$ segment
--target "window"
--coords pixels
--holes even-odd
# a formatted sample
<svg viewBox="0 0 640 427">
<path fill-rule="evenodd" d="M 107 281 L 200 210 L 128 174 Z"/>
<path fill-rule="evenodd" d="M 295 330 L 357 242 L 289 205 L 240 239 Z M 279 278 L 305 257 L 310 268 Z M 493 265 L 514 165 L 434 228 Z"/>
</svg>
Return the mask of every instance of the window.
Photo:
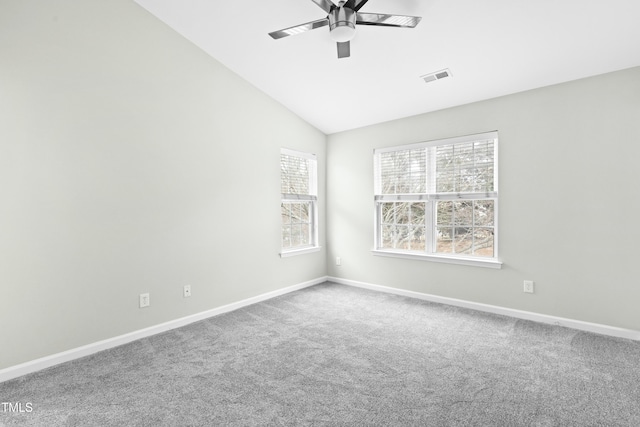
<svg viewBox="0 0 640 427">
<path fill-rule="evenodd" d="M 280 163 L 281 167 L 281 192 L 282 246 L 281 256 L 286 256 L 318 250 L 317 237 L 317 163 L 315 154 L 304 153 L 286 149 L 281 149 Z"/>
<path fill-rule="evenodd" d="M 409 257 L 484 266 L 499 267 L 497 241 L 497 205 L 498 199 L 497 176 L 497 131 L 482 134 L 374 150 L 375 206 L 375 241 L 374 254 Z"/>
</svg>

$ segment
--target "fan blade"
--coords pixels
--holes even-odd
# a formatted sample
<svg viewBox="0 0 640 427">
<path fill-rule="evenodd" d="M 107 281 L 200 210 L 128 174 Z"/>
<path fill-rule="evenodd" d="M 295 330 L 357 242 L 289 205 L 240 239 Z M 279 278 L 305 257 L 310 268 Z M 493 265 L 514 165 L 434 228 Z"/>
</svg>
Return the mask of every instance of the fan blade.
<svg viewBox="0 0 640 427">
<path fill-rule="evenodd" d="M 395 27 L 400 27 L 413 28 L 417 26 L 421 19 L 421 17 L 397 15 L 370 13 L 358 13 L 356 15 L 356 24 Z"/>
<path fill-rule="evenodd" d="M 357 12 L 358 11 L 366 4 L 368 0 L 349 0 L 345 3 L 344 7 L 350 8 L 351 9 Z"/>
<path fill-rule="evenodd" d="M 284 37 L 298 34 L 322 27 L 326 26 L 330 23 L 327 18 L 323 18 L 318 20 L 299 25 L 269 33 L 270 36 L 274 39 L 279 39 Z"/>
<path fill-rule="evenodd" d="M 337 44 L 338 58 L 342 58 L 349 57 L 350 55 L 350 42 L 348 41 L 346 42 L 337 42 Z"/>
<path fill-rule="evenodd" d="M 331 9 L 336 6 L 330 1 L 328 0 L 310 0 L 313 2 L 321 8 L 327 13 L 330 13 Z"/>
</svg>

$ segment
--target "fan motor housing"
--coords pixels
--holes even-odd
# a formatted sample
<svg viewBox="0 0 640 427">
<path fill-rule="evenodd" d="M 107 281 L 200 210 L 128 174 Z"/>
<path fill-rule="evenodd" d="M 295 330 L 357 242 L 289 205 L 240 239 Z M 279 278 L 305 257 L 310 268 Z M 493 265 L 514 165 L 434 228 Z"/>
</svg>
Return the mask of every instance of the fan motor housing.
<svg viewBox="0 0 640 427">
<path fill-rule="evenodd" d="M 332 10 L 328 16 L 330 27 L 330 34 L 335 41 L 341 42 L 345 42 L 351 39 L 355 33 L 356 17 L 356 12 L 349 8 L 343 7 L 339 7 Z"/>
</svg>

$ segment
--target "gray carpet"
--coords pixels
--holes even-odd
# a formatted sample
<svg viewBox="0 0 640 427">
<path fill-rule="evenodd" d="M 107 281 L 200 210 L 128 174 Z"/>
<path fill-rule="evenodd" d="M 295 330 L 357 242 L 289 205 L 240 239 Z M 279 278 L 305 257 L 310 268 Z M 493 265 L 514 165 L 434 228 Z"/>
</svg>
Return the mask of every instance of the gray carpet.
<svg viewBox="0 0 640 427">
<path fill-rule="evenodd" d="M 0 401 L 30 403 L 33 411 L 17 413 L 0 410 L 0 426 L 67 426 L 381 425 L 470 426 L 640 426 L 640 342 L 613 338 L 329 283 L 309 288 L 0 384 Z"/>
</svg>

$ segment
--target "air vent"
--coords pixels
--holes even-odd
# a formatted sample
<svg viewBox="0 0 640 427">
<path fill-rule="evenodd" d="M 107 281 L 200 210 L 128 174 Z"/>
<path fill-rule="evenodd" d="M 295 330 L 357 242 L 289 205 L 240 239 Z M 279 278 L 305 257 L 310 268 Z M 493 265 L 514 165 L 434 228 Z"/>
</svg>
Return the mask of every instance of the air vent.
<svg viewBox="0 0 640 427">
<path fill-rule="evenodd" d="M 449 69 L 446 69 L 442 70 L 431 73 L 421 76 L 422 79 L 427 83 L 445 78 L 451 76 L 451 73 Z"/>
</svg>

